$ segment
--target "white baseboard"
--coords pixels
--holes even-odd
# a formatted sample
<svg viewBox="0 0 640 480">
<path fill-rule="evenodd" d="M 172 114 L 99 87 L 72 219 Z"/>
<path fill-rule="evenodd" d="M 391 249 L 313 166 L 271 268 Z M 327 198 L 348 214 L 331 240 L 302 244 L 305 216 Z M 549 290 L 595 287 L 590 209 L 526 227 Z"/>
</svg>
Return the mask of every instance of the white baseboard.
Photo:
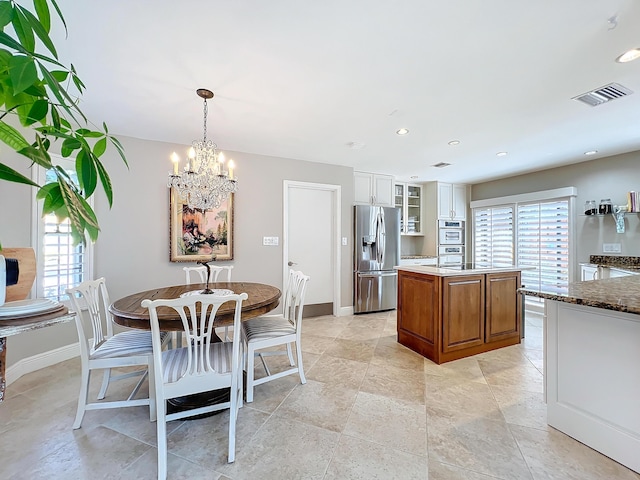
<svg viewBox="0 0 640 480">
<path fill-rule="evenodd" d="M 353 315 L 353 306 L 348 306 L 350 307 L 339 307 L 338 312 L 338 317 L 347 316 Z"/>
<path fill-rule="evenodd" d="M 17 380 L 24 375 L 58 363 L 79 356 L 81 351 L 78 342 L 68 345 L 20 360 L 7 368 L 5 376 L 7 386 Z"/>
</svg>

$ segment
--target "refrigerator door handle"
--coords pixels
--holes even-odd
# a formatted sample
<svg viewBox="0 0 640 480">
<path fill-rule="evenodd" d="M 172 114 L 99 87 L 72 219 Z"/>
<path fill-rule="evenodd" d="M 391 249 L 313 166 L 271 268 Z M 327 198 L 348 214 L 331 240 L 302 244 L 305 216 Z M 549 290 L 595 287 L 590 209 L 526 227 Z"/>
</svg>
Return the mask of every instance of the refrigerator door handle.
<svg viewBox="0 0 640 480">
<path fill-rule="evenodd" d="M 377 257 L 376 259 L 381 266 L 384 264 L 385 248 L 385 234 L 386 236 L 384 217 L 382 209 L 377 217 L 376 222 L 376 230 L 377 250 L 376 248 Z"/>
</svg>

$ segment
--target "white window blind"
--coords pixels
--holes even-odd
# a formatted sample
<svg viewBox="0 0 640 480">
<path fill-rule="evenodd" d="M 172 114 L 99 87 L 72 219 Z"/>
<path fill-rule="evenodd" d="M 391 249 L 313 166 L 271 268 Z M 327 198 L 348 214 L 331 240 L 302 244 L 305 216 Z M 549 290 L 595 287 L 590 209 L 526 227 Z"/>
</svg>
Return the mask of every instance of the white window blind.
<svg viewBox="0 0 640 480">
<path fill-rule="evenodd" d="M 59 222 L 55 215 L 49 214 L 43 218 L 44 226 L 44 233 L 42 241 L 42 250 L 41 254 L 43 267 L 42 276 L 42 296 L 58 301 L 68 299 L 65 293 L 66 289 L 77 285 L 85 279 L 85 248 L 81 245 L 73 246 L 69 219 Z"/>
<path fill-rule="evenodd" d="M 480 208 L 474 209 L 474 262 L 479 265 L 484 266 L 490 266 L 494 264 L 503 264 L 514 265 L 514 236 L 513 213 L 513 206 L 501 206 L 499 207 Z"/>
<path fill-rule="evenodd" d="M 36 252 L 38 272 L 36 276 L 36 296 L 48 298 L 58 301 L 66 301 L 68 297 L 65 292 L 67 288 L 73 287 L 85 280 L 92 278 L 92 246 L 89 242 L 86 246 L 80 245 L 74 246 L 70 230 L 70 224 L 68 218 L 60 223 L 54 213 L 42 217 L 42 201 L 34 201 L 34 226 L 34 245 L 37 245 Z M 55 173 L 38 168 L 35 174 L 35 178 L 39 184 L 55 180 Z M 70 177 L 77 180 L 74 163 L 65 158 L 57 157 L 57 163 L 65 168 Z"/>
<path fill-rule="evenodd" d="M 555 201 L 543 202 L 518 205 L 517 246 L 518 255 L 517 264 L 522 267 L 534 267 L 522 271 L 522 284 L 531 289 L 557 293 L 567 293 L 569 278 L 569 201 L 565 199 Z"/>
</svg>

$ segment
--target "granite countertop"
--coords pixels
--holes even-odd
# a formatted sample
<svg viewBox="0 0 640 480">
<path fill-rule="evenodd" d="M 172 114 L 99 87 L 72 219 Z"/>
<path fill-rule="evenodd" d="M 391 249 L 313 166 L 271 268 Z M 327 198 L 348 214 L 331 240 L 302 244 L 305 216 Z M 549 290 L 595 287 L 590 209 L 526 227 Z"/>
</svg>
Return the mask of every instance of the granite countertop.
<svg viewBox="0 0 640 480">
<path fill-rule="evenodd" d="M 510 266 L 498 267 L 500 266 L 489 267 L 461 269 L 444 268 L 440 267 L 413 265 L 406 266 L 399 266 L 393 267 L 397 270 L 407 271 L 416 273 L 420 273 L 433 276 L 440 276 L 444 277 L 449 276 L 457 276 L 472 275 L 520 271 L 525 268 L 520 267 Z"/>
<path fill-rule="evenodd" d="M 590 255 L 589 260 L 590 265 L 615 268 L 636 273 L 640 272 L 640 257 L 636 256 L 608 255 Z"/>
<path fill-rule="evenodd" d="M 437 256 L 433 255 L 401 255 L 400 259 L 423 259 L 438 258 Z"/>
<path fill-rule="evenodd" d="M 523 288 L 518 291 L 529 295 L 546 299 L 611 310 L 636 314 L 640 314 L 640 276 L 632 275 L 623 277 L 589 281 L 570 283 L 567 294 L 561 294 L 549 292 L 540 292 Z"/>
</svg>

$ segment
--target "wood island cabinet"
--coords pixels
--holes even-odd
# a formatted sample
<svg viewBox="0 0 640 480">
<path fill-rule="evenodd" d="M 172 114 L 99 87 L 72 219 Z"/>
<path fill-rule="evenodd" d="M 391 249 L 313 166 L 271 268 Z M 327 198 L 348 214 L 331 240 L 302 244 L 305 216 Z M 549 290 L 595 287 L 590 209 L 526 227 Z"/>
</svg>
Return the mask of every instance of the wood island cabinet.
<svg viewBox="0 0 640 480">
<path fill-rule="evenodd" d="M 443 276 L 400 270 L 398 277 L 398 342 L 439 364 L 510 345 L 520 343 L 521 315 L 521 299 L 517 291 L 520 286 L 520 271 Z"/>
</svg>

